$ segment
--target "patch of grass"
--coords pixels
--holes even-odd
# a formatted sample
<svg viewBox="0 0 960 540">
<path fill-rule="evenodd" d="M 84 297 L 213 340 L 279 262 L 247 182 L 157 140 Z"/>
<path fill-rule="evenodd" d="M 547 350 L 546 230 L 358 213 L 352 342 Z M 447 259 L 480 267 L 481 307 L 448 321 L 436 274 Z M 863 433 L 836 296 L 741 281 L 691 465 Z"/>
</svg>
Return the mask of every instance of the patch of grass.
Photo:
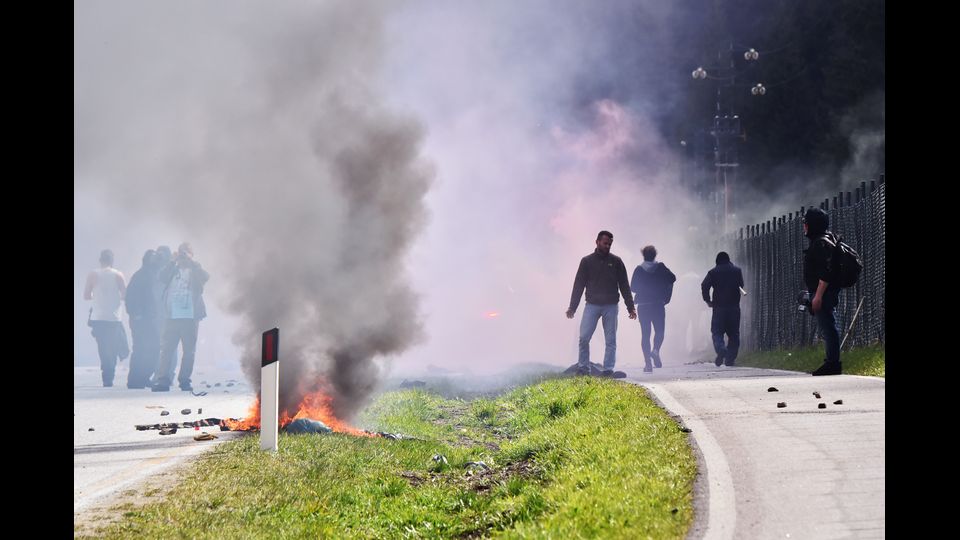
<svg viewBox="0 0 960 540">
<path fill-rule="evenodd" d="M 248 436 L 219 445 L 182 475 L 182 480 L 162 501 L 129 510 L 121 521 L 96 532 L 107 538 L 152 537 L 227 538 L 291 537 L 348 538 L 474 538 L 491 536 L 573 538 L 684 538 L 692 520 L 692 485 L 696 473 L 694 456 L 676 422 L 653 404 L 641 387 L 607 379 L 573 378 L 552 380 L 514 390 L 495 399 L 451 400 L 419 389 L 382 394 L 361 416 L 359 426 L 423 438 L 427 440 L 394 440 L 343 435 L 280 435 L 278 453 L 260 452 L 258 436 Z M 438 454 L 445 456 L 447 465 L 438 464 L 432 457 Z M 466 463 L 483 461 L 489 468 Z"/>
<path fill-rule="evenodd" d="M 801 348 L 769 351 L 760 351 L 741 354 L 737 359 L 737 364 L 744 366 L 810 372 L 822 365 L 824 356 L 824 347 L 822 343 L 815 346 Z M 841 360 L 844 374 L 863 375 L 885 377 L 885 348 L 882 342 L 868 346 L 855 348 L 841 352 Z"/>
</svg>

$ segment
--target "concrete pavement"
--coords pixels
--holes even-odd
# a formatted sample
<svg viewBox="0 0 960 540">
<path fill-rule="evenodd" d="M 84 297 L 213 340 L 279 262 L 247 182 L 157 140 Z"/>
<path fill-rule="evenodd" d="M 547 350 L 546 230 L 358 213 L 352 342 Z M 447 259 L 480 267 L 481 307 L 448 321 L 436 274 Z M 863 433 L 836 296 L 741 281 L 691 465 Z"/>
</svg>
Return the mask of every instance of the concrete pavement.
<svg viewBox="0 0 960 540">
<path fill-rule="evenodd" d="M 213 446 L 240 434 L 232 432 L 221 432 L 218 427 L 203 427 L 198 430 L 182 429 L 174 434 L 161 436 L 157 430 L 137 431 L 134 425 L 141 424 L 193 421 L 205 418 L 245 417 L 255 397 L 251 389 L 236 372 L 217 372 L 198 368 L 193 378 L 195 392 L 208 391 L 206 396 L 195 396 L 174 386 L 170 392 L 152 392 L 148 389 L 136 390 L 126 388 L 127 368 L 125 362 L 117 368 L 114 387 L 102 388 L 98 367 L 76 367 L 74 371 L 74 515 L 77 522 L 79 513 L 108 505 L 122 492 L 153 476 L 172 469 Z M 214 434 L 219 438 L 212 441 L 194 441 L 192 437 L 202 431 Z M 180 410 L 190 408 L 191 414 L 182 415 Z M 163 410 L 169 411 L 170 415 L 160 416 Z M 230 380 L 238 381 L 227 388 Z M 206 380 L 211 388 L 199 382 Z M 220 387 L 212 386 L 219 381 Z"/>
<path fill-rule="evenodd" d="M 799 539 L 806 538 L 883 538 L 885 534 L 885 379 L 845 375 L 813 377 L 805 373 L 737 367 L 717 367 L 710 363 L 666 365 L 650 374 L 642 373 L 641 365 L 617 365 L 629 374 L 627 381 L 644 386 L 660 404 L 687 426 L 700 454 L 700 471 L 695 497 L 696 519 L 689 538 Z M 778 401 L 787 403 L 786 408 L 777 408 Z M 768 387 L 775 387 L 780 391 L 768 392 Z"/>
</svg>

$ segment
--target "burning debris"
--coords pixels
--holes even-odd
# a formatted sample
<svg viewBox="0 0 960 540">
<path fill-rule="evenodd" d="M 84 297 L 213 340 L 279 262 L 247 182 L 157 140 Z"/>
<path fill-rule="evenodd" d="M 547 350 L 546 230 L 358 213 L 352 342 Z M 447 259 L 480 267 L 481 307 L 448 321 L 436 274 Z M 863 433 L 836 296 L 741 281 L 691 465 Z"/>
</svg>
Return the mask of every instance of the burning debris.
<svg viewBox="0 0 960 540">
<path fill-rule="evenodd" d="M 327 426 L 322 422 L 305 418 L 299 418 L 287 424 L 284 429 L 285 433 L 296 434 L 319 433 L 329 433 L 333 430 Z"/>
<path fill-rule="evenodd" d="M 170 423 L 150 424 L 135 425 L 135 429 L 139 431 L 152 430 L 161 430 L 169 428 L 177 429 L 178 428 L 193 428 L 203 426 L 216 426 L 221 428 L 221 431 L 230 431 L 229 427 L 224 428 L 226 420 L 222 420 L 218 418 L 207 418 L 195 421 L 187 421 L 179 423 L 175 422 Z"/>
</svg>

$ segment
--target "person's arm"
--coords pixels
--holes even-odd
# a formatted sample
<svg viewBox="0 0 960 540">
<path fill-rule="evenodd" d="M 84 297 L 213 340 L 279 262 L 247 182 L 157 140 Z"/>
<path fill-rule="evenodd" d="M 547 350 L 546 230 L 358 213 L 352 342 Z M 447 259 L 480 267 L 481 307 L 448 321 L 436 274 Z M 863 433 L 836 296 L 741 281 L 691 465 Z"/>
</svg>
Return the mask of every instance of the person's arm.
<svg viewBox="0 0 960 540">
<path fill-rule="evenodd" d="M 570 301 L 568 309 L 566 313 L 567 318 L 572 318 L 578 306 L 585 287 L 587 277 L 586 260 L 582 258 L 576 274 Z"/>
<path fill-rule="evenodd" d="M 829 285 L 829 283 L 822 280 L 819 280 L 817 289 L 813 298 L 811 301 L 812 313 L 815 314 L 820 311 L 822 303 L 822 298 L 824 293 Z"/>
<path fill-rule="evenodd" d="M 125 280 L 123 274 L 118 271 L 116 275 L 117 280 L 118 284 L 119 293 L 119 297 L 122 301 L 125 298 L 126 290 Z"/>
<path fill-rule="evenodd" d="M 621 294 L 623 298 L 629 314 L 629 318 L 633 320 L 636 316 L 636 311 L 630 289 L 630 285 L 628 281 L 625 265 L 620 259 L 617 271 L 618 277 L 618 282 Z"/>
<path fill-rule="evenodd" d="M 97 277 L 95 272 L 90 272 L 87 277 L 87 278 L 84 290 L 83 297 L 86 300 L 92 300 L 93 298 L 92 292 L 96 282 Z"/>
<path fill-rule="evenodd" d="M 665 272 L 665 280 L 668 284 L 676 282 L 676 278 L 675 274 L 671 271 L 669 269 L 665 264 L 661 263 Z"/>
<path fill-rule="evenodd" d="M 701 284 L 702 299 L 706 302 L 708 306 L 712 307 L 712 304 L 710 296 L 710 288 L 713 287 L 712 278 L 712 271 L 707 273 L 707 274 Z"/>
<path fill-rule="evenodd" d="M 210 276 L 208 272 L 203 269 L 199 262 L 192 261 L 193 271 L 195 272 L 197 283 L 201 288 L 208 281 Z"/>
<path fill-rule="evenodd" d="M 630 290 L 634 293 L 640 293 L 639 288 L 640 272 L 643 270 L 639 264 L 635 269 L 632 275 L 630 283 Z"/>
<path fill-rule="evenodd" d="M 822 303 L 823 295 L 829 285 L 830 273 L 832 261 L 832 254 L 833 250 L 825 240 L 820 240 L 815 253 L 817 257 L 816 262 L 816 266 L 818 273 L 818 286 L 813 298 L 811 300 L 811 312 L 815 314 L 820 311 Z"/>
</svg>

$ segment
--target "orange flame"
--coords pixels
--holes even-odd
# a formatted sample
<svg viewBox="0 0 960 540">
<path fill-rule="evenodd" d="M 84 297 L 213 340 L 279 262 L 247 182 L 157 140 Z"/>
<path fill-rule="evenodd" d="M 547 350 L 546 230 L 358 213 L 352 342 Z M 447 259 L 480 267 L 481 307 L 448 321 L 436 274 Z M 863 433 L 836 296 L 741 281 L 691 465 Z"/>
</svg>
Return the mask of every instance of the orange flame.
<svg viewBox="0 0 960 540">
<path fill-rule="evenodd" d="M 491 312 L 487 312 L 485 316 L 488 318 L 495 318 L 499 316 L 500 315 L 499 312 L 493 311 L 489 311 Z"/>
<path fill-rule="evenodd" d="M 304 418 L 321 421 L 335 432 L 344 433 L 359 436 L 374 437 L 374 435 L 349 425 L 335 416 L 331 408 L 332 397 L 326 394 L 321 389 L 305 396 L 299 405 L 296 413 L 292 417 L 287 410 L 280 411 L 279 424 L 281 428 L 285 426 L 294 420 Z M 260 430 L 260 396 L 257 396 L 248 413 L 247 418 L 239 420 L 225 419 L 224 424 L 232 430 L 238 431 Z"/>
</svg>

